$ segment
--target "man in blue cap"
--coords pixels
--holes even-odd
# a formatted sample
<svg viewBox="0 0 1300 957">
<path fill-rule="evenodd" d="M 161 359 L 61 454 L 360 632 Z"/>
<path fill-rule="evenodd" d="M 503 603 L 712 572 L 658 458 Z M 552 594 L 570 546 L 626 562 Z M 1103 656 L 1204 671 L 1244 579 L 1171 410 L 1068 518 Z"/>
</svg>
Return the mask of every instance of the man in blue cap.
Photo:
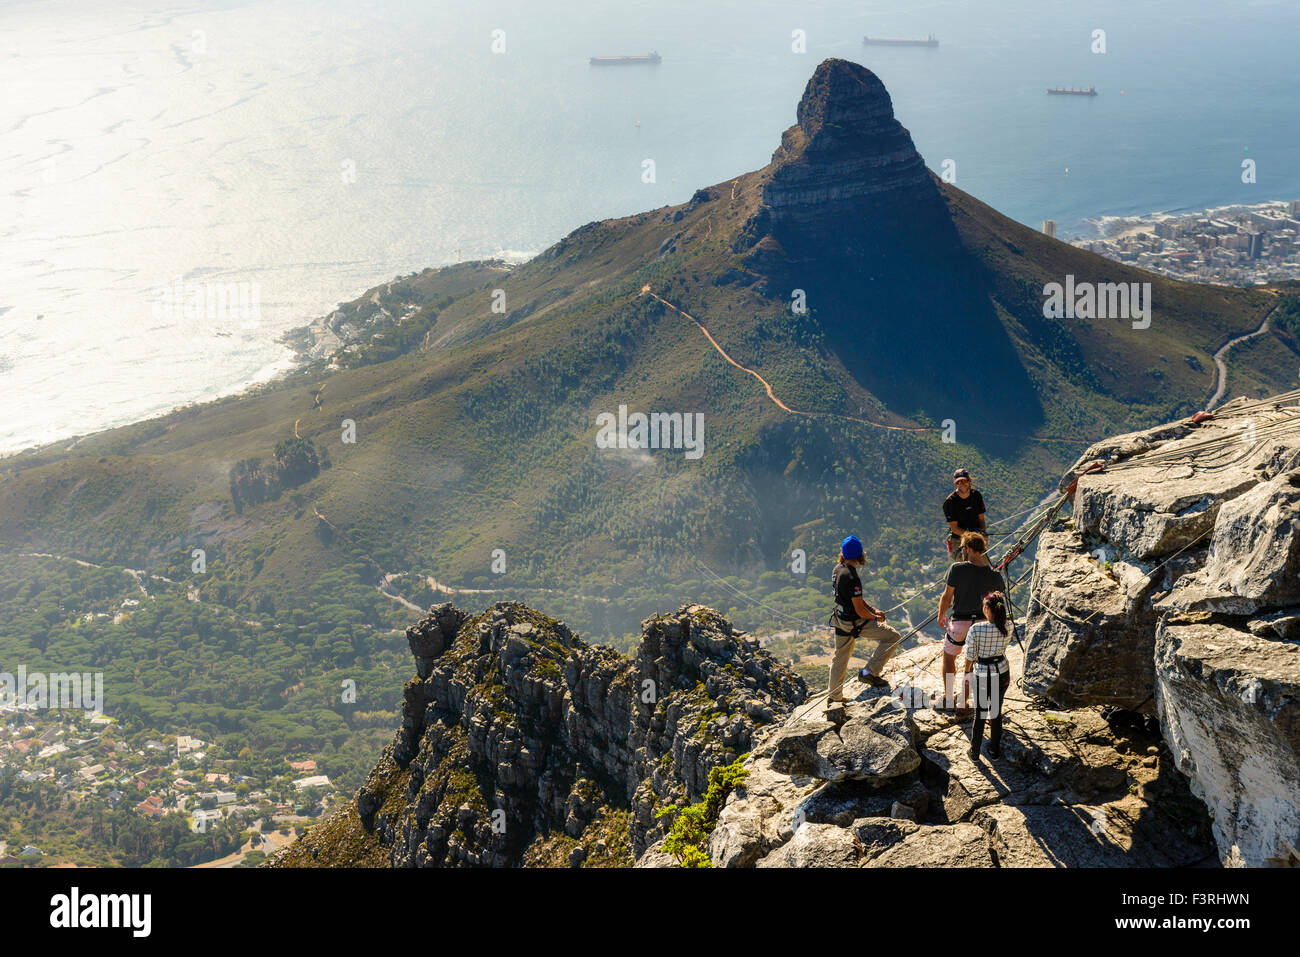
<svg viewBox="0 0 1300 957">
<path fill-rule="evenodd" d="M 858 636 L 877 642 L 867 666 L 858 676 L 868 685 L 879 688 L 890 686 L 880 673 L 901 642 L 900 634 L 885 623 L 885 614 L 874 609 L 862 597 L 862 588 L 857 568 L 865 563 L 863 544 L 856 536 L 850 535 L 841 542 L 839 560 L 832 574 L 836 605 L 831 620 L 836 636 L 835 650 L 830 669 L 830 682 L 827 705 L 831 707 L 846 700 L 842 690 L 848 663 Z"/>
</svg>

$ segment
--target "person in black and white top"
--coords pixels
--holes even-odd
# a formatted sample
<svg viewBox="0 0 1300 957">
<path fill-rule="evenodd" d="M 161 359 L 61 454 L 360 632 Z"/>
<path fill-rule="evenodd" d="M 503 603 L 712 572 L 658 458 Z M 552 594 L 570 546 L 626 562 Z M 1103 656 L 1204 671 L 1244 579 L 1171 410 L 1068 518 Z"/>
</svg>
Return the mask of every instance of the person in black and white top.
<svg viewBox="0 0 1300 957">
<path fill-rule="evenodd" d="M 1010 680 L 1010 669 L 1005 654 L 1015 624 L 1008 621 L 1007 603 L 1002 591 L 993 591 L 983 597 L 983 619 L 971 625 L 965 636 L 965 657 L 975 691 L 976 710 L 972 731 L 970 757 L 978 763 L 986 721 L 991 729 L 987 754 L 994 759 L 1002 758 L 1001 739 L 1003 724 L 1003 705 Z"/>
</svg>

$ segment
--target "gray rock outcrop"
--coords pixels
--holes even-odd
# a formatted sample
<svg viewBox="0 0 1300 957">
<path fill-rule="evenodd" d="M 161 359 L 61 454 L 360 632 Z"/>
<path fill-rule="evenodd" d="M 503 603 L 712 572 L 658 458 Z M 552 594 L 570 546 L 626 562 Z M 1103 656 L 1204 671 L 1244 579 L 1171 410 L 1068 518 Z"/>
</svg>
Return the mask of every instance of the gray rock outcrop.
<svg viewBox="0 0 1300 957">
<path fill-rule="evenodd" d="M 1257 635 L 1233 622 L 1204 615 L 1173 616 L 1161 623 L 1156 643 L 1157 706 L 1166 738 L 1179 768 L 1211 809 L 1215 836 L 1226 864 L 1300 866 L 1296 849 L 1300 841 L 1300 645 Z"/>
<path fill-rule="evenodd" d="M 735 241 L 736 252 L 748 251 L 746 262 L 756 267 L 784 262 L 882 256 L 914 234 L 923 233 L 933 246 L 952 232 L 942 194 L 907 130 L 895 117 L 891 97 L 880 79 L 865 66 L 834 57 L 821 63 L 808 83 L 797 109 L 797 124 L 786 130 L 773 156 L 762 189 L 762 203 Z"/>
<path fill-rule="evenodd" d="M 728 764 L 752 747 L 756 731 L 785 717 L 806 695 L 805 683 L 712 610 L 694 604 L 645 621 L 637 652 L 631 660 L 608 648 L 587 646 L 561 623 L 517 603 L 501 603 L 472 618 L 449 604 L 438 605 L 406 632 L 418 673 L 405 687 L 401 727 L 356 797 L 353 819 L 321 825 L 322 838 L 307 834 L 277 864 L 350 865 L 360 845 L 397 867 L 630 865 L 639 856 L 649 864 L 671 860 L 658 852 L 645 853 L 667 826 L 655 813 L 661 807 L 701 799 L 712 767 Z"/>
<path fill-rule="evenodd" d="M 1209 809 L 1221 861 L 1252 866 L 1300 864 L 1300 637 L 1300 410 L 1286 397 L 1256 402 L 1237 400 L 1223 406 L 1213 419 L 1199 424 L 1189 420 L 1113 439 L 1088 449 L 1074 470 L 1096 459 L 1106 463 L 1105 470 L 1080 479 L 1070 523 L 1061 522 L 1040 540 L 1028 604 L 1026 689 L 1061 706 L 1111 705 L 1156 715 L 1179 768 Z"/>
<path fill-rule="evenodd" d="M 1015 686 L 1007 693 L 1003 759 L 970 759 L 970 722 L 916 704 L 941 698 L 940 651 L 932 644 L 897 655 L 887 671 L 894 688 L 889 694 L 850 680 L 845 693 L 857 696 L 841 711 L 826 715 L 818 701 L 798 709 L 783 724 L 761 731 L 745 765 L 750 775 L 730 796 L 707 843 L 711 861 L 717 867 L 928 867 L 1187 865 L 1216 857 L 1208 816 L 1153 734 L 1138 730 L 1130 737 L 1112 730 L 1094 706 L 1057 717 L 1034 707 Z M 846 759 L 840 749 L 849 743 L 872 758 Z M 1014 645 L 1008 655 L 1015 675 L 1020 673 L 1021 655 Z"/>
<path fill-rule="evenodd" d="M 895 118 L 891 96 L 873 71 L 847 60 L 830 59 L 821 64 L 808 84 L 797 109 L 797 125 L 787 131 L 773 162 L 778 166 L 763 193 L 764 204 L 769 207 L 776 232 L 816 225 L 888 200 L 924 198 L 938 204 L 939 194 L 907 130 Z"/>
</svg>

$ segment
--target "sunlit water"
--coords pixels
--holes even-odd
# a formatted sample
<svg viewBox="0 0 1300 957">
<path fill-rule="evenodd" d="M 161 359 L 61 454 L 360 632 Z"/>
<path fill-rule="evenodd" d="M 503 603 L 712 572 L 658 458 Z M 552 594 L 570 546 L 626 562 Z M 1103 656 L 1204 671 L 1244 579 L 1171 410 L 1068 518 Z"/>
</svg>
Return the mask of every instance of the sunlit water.
<svg viewBox="0 0 1300 957">
<path fill-rule="evenodd" d="M 694 189 L 766 164 L 816 63 L 828 55 L 855 59 L 877 71 L 932 169 L 952 159 L 959 186 L 1024 223 L 1056 218 L 1064 232 L 1086 229 L 1086 218 L 1300 197 L 1300 151 L 1294 42 L 1300 31 L 1300 5 L 1280 1 L 1230 5 L 1195 0 L 1077 3 L 874 0 L 702 3 L 698 0 L 342 4 L 263 0 L 227 4 L 18 2 L 0 4 L 0 451 L 120 424 L 237 389 L 287 366 L 281 333 L 393 276 L 459 259 L 533 254 L 585 222 L 686 200 Z M 160 293 L 179 284 L 184 292 L 231 285 L 256 294 L 258 310 L 224 317 L 191 316 Z M 660 66 L 592 69 L 588 56 L 653 50 L 665 58 Z M 940 37 L 939 49 L 862 47 L 861 35 L 925 35 Z M 1097 98 L 1047 97 L 1048 85 L 1097 86 Z M 1241 183 L 1242 158 L 1258 161 L 1258 183 Z M 1106 30 L 1107 53 L 1092 53 L 1092 31 Z M 644 159 L 655 160 L 656 183 L 642 182 Z M 792 52 L 795 30 L 805 31 L 806 53 Z"/>
</svg>

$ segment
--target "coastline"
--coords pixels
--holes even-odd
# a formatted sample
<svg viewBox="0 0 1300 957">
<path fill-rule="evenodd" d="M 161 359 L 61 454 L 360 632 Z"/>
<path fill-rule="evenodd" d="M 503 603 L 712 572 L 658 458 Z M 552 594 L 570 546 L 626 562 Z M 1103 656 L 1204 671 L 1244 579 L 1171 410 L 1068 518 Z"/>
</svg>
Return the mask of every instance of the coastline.
<svg viewBox="0 0 1300 957">
<path fill-rule="evenodd" d="M 1082 222 L 1089 224 L 1095 232 L 1095 236 L 1071 235 L 1063 237 L 1067 241 L 1094 239 L 1113 239 L 1137 232 L 1156 223 L 1194 217 L 1204 217 L 1213 218 L 1223 214 L 1235 212 L 1255 211 L 1287 205 L 1291 200 L 1277 199 L 1252 203 L 1238 203 L 1196 208 L 1184 208 L 1176 210 L 1160 210 L 1130 215 L 1099 215 L 1085 218 Z"/>
<path fill-rule="evenodd" d="M 108 422 L 88 432 L 70 432 L 32 444 L 0 449 L 0 465 L 8 460 L 47 452 L 63 446 L 62 451 L 69 451 L 91 436 L 160 419 L 187 409 L 253 392 L 281 381 L 316 364 L 330 360 L 329 368 L 339 368 L 333 358 L 350 344 L 331 325 L 342 307 L 351 303 L 340 303 L 339 307 L 283 332 L 276 340 L 284 350 L 282 355 L 241 380 L 203 397 L 181 402 L 141 418 Z M 1074 244 L 1091 240 L 1113 240 L 1126 238 L 1151 229 L 1157 223 L 1194 217 L 1201 218 L 1287 206 L 1291 200 L 1277 199 L 1251 203 L 1234 203 L 1196 209 L 1159 210 L 1129 215 L 1103 214 L 1081 220 L 1091 228 L 1093 235 L 1062 231 L 1061 241 Z M 514 267 L 535 258 L 539 253 L 510 250 L 488 259 L 464 260 L 425 268 L 437 271 L 478 262 L 495 262 Z M 386 285 L 381 281 L 360 294 L 354 302 L 361 301 Z M 385 282 L 389 286 L 405 277 L 398 275 Z"/>
<path fill-rule="evenodd" d="M 180 402 L 142 417 L 109 421 L 89 431 L 66 433 L 32 443 L 0 449 L 0 467 L 10 460 L 56 450 L 68 452 L 92 436 L 117 429 L 145 424 L 192 408 L 242 395 L 252 394 L 261 389 L 272 386 L 319 363 L 329 362 L 327 369 L 339 368 L 332 360 L 353 341 L 339 335 L 331 323 L 339 318 L 342 308 L 367 300 L 372 301 L 378 290 L 391 287 L 406 276 L 397 275 L 368 287 L 351 300 L 281 333 L 275 340 L 282 348 L 281 354 L 252 373 L 227 386 L 219 386 L 213 393 Z M 512 268 L 536 257 L 540 253 L 509 250 L 507 259 L 499 256 L 448 263 L 425 268 L 434 272 L 479 263 L 498 263 Z"/>
<path fill-rule="evenodd" d="M 8 460 L 23 456 L 36 455 L 64 445 L 63 451 L 69 451 L 89 437 L 116 429 L 139 425 L 177 413 L 186 409 L 248 393 L 284 378 L 303 369 L 310 364 L 285 343 L 286 355 L 263 366 L 251 375 L 227 387 L 221 388 L 214 394 L 176 404 L 167 409 L 143 417 L 109 422 L 91 431 L 61 435 L 33 444 L 0 449 L 0 467 Z"/>
</svg>

